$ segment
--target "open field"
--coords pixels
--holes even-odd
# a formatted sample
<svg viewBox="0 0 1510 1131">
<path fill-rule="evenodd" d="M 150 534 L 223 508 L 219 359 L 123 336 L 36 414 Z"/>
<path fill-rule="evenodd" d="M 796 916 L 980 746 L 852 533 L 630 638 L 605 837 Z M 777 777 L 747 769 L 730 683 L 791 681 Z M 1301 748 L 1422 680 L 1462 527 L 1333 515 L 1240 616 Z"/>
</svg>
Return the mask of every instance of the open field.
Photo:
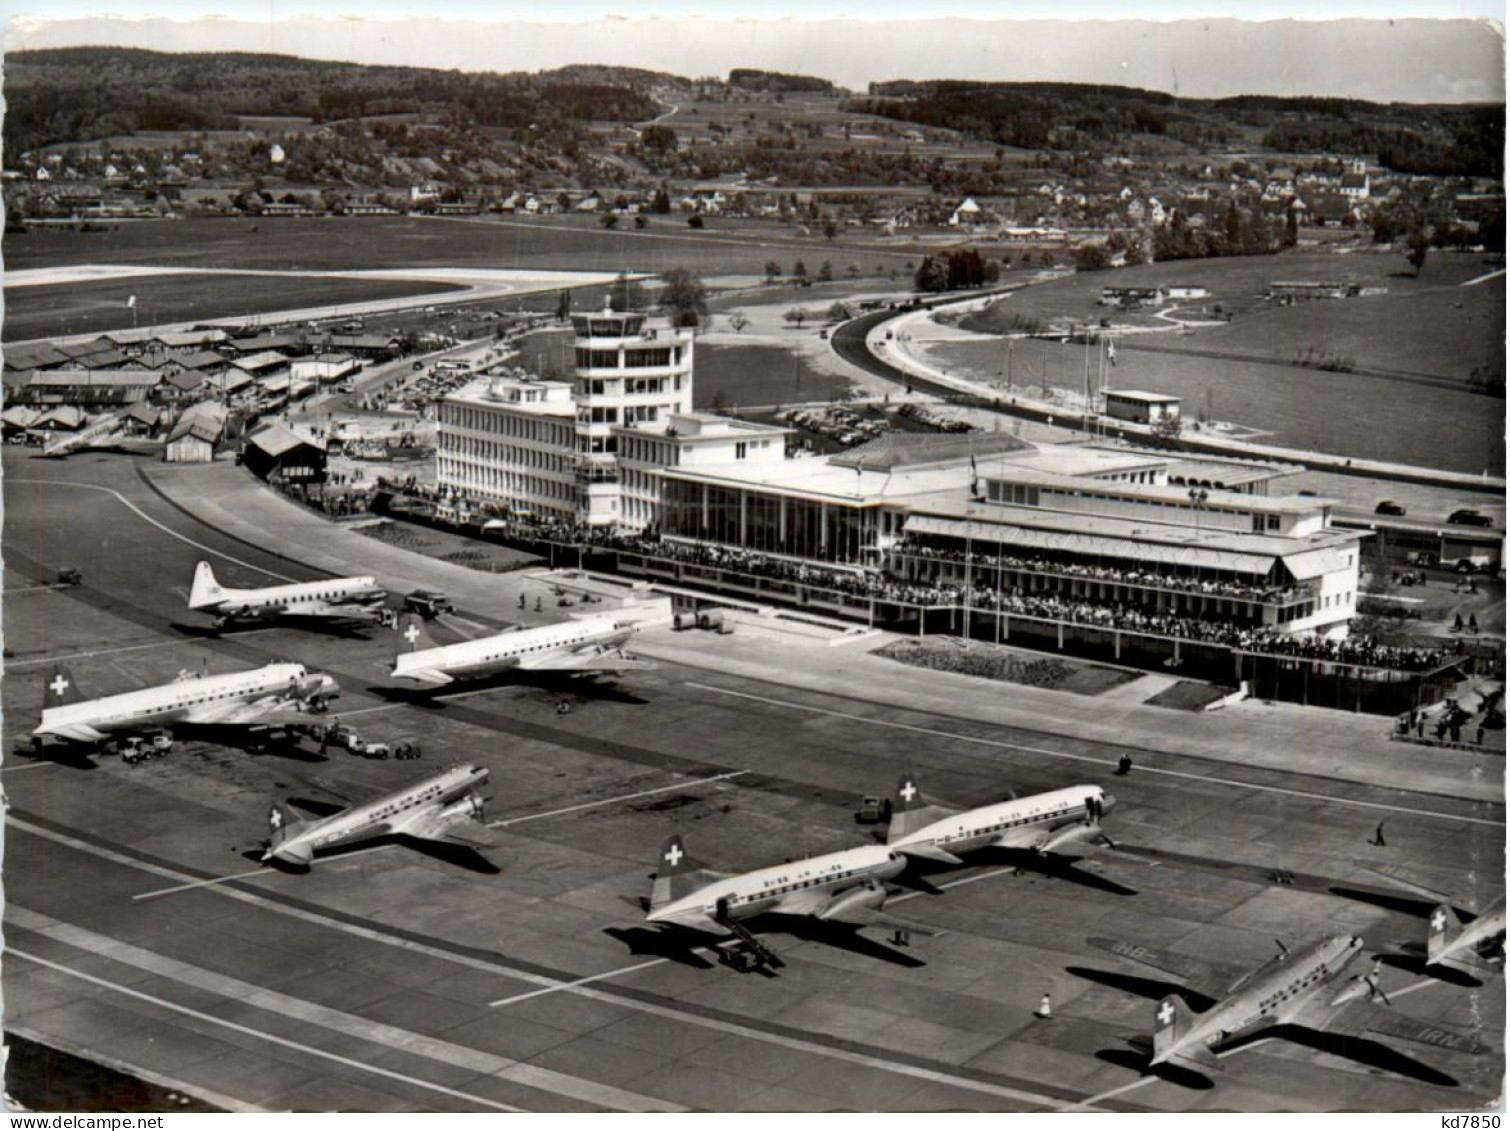
<svg viewBox="0 0 1510 1131">
<path fill-rule="evenodd" d="M 554 216 L 535 219 L 481 216 L 457 218 L 385 217 L 238 219 L 198 219 L 120 224 L 103 233 L 41 228 L 5 238 L 5 261 L 11 270 L 90 263 L 128 263 L 236 268 L 344 269 L 434 266 L 659 273 L 671 267 L 686 267 L 708 275 L 763 275 L 765 262 L 774 259 L 786 270 L 800 257 L 814 273 L 824 257 L 832 259 L 838 272 L 857 262 L 868 276 L 921 257 L 913 244 L 867 236 L 863 247 L 854 234 L 842 233 L 833 241 L 796 236 L 788 224 L 710 219 L 702 232 L 691 231 L 682 216 L 652 216 L 645 230 L 637 230 L 626 216 L 610 231 L 596 217 Z"/>
<path fill-rule="evenodd" d="M 1266 442 L 1305 450 L 1322 451 L 1475 473 L 1504 466 L 1503 401 L 1464 391 L 1422 387 L 1380 378 L 1252 361 L 1228 361 L 1119 348 L 1107 382 L 1112 389 L 1137 389 L 1181 396 L 1188 417 L 1209 416 L 1274 433 Z M 1085 347 L 1031 340 L 1012 344 L 1012 385 L 1018 389 L 1046 385 L 1079 393 L 1085 382 Z M 1000 339 L 929 342 L 918 351 L 932 364 L 994 383 L 1002 382 L 1007 366 L 1005 345 Z"/>
<path fill-rule="evenodd" d="M 849 381 L 816 368 L 802 352 L 769 345 L 718 346 L 699 344 L 696 350 L 694 401 L 697 408 L 734 410 L 742 406 L 795 404 L 843 399 L 853 388 Z"/>
<path fill-rule="evenodd" d="M 413 280 L 369 281 L 322 277 L 304 279 L 289 277 L 198 275 L 138 276 L 106 282 L 6 289 L 3 340 L 10 341 L 98 332 L 239 315 L 255 316 L 292 309 L 379 300 L 415 295 L 452 293 L 462 288 Z M 137 296 L 136 318 L 126 304 L 132 294 Z"/>
<path fill-rule="evenodd" d="M 1272 282 L 1300 280 L 1337 281 L 1389 288 L 1389 297 L 1414 296 L 1462 283 L 1504 266 L 1484 255 L 1432 252 L 1419 279 L 1414 277 L 1402 253 L 1370 250 L 1351 254 L 1285 253 L 1273 256 L 1232 257 L 1162 262 L 1114 270 L 1079 273 L 1016 293 L 985 313 L 966 320 L 966 328 L 990 331 L 1010 328 L 1010 318 L 1017 316 L 1079 324 L 1120 317 L 1115 308 L 1099 306 L 1098 300 L 1103 287 L 1148 287 L 1188 284 L 1204 286 L 1211 292 L 1211 298 L 1174 303 L 1196 321 L 1202 308 L 1235 314 L 1239 323 L 1251 311 L 1275 309 L 1262 298 Z M 1318 301 L 1309 305 L 1328 312 L 1359 302 L 1376 300 Z M 1472 299 L 1475 288 L 1464 289 L 1458 296 L 1462 301 Z M 1286 314 L 1307 308 L 1302 304 L 1275 311 Z M 1207 331 L 1201 330 L 1192 340 L 1199 346 Z"/>
</svg>

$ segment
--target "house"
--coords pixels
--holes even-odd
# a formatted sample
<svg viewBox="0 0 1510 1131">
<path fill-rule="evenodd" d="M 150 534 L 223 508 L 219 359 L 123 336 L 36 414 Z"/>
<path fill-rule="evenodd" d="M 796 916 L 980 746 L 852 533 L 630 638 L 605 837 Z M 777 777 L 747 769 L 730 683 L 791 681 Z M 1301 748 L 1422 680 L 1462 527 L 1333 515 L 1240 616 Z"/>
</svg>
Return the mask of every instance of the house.
<svg viewBox="0 0 1510 1131">
<path fill-rule="evenodd" d="M 326 476 L 326 450 L 323 442 L 282 424 L 275 424 L 250 437 L 243 448 L 242 461 L 252 472 L 265 480 L 277 480 L 300 483 L 323 483 Z"/>
<path fill-rule="evenodd" d="M 171 352 L 167 360 L 184 370 L 198 371 L 207 375 L 219 374 L 229 368 L 230 361 L 219 353 L 212 350 L 185 350 Z"/>
<path fill-rule="evenodd" d="M 1170 284 L 1165 289 L 1167 296 L 1172 299 L 1198 299 L 1210 297 L 1210 292 L 1208 288 L 1202 285 L 1186 284 Z"/>
</svg>

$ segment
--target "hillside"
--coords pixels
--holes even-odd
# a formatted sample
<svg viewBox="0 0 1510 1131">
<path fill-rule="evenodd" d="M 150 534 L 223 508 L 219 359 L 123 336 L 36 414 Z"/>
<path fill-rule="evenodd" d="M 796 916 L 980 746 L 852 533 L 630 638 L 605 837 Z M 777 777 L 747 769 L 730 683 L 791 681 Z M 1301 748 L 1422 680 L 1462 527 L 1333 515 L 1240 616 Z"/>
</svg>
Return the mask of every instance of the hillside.
<svg viewBox="0 0 1510 1131">
<path fill-rule="evenodd" d="M 1279 152 L 1372 154 L 1387 168 L 1406 173 L 1499 177 L 1503 171 L 1504 106 L 1411 106 L 1339 99 L 1245 96 L 1214 100 L 1187 99 L 1159 92 L 1104 85 L 1052 83 L 973 83 L 939 80 L 926 82 L 902 81 L 872 84 L 869 98 L 848 104 L 852 110 L 913 123 L 956 130 L 964 135 L 1004 145 L 1108 152 L 1122 147 L 1130 134 L 1163 136 L 1196 149 L 1252 140 Z"/>
<path fill-rule="evenodd" d="M 635 122 L 659 113 L 656 103 L 638 89 L 657 77 L 640 71 L 636 78 L 605 68 L 569 68 L 542 74 L 466 74 L 438 69 L 359 65 L 266 54 L 229 53 L 180 55 L 120 48 L 75 48 L 12 53 L 6 58 L 4 144 L 10 154 L 57 142 L 78 142 L 137 132 L 234 129 L 242 116 L 296 116 L 319 122 L 378 115 L 432 114 L 458 125 L 579 134 L 590 122 Z"/>
</svg>

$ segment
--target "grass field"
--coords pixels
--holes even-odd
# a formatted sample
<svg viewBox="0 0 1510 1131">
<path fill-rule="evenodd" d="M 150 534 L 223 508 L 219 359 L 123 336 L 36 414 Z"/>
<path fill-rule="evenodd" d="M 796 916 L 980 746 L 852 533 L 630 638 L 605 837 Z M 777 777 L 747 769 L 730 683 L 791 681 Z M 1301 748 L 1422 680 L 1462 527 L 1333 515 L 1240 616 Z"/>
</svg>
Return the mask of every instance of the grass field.
<svg viewBox="0 0 1510 1131">
<path fill-rule="evenodd" d="M 136 323 L 143 326 L 240 315 L 254 315 L 289 309 L 376 300 L 410 295 L 455 292 L 456 287 L 410 281 L 372 281 L 325 278 L 305 279 L 257 276 L 194 275 L 190 276 L 148 276 L 84 284 L 9 288 L 5 292 L 4 342 L 132 328 L 134 312 L 126 306 L 130 294 L 137 295 Z"/>
<path fill-rule="evenodd" d="M 852 384 L 843 378 L 816 370 L 800 353 L 773 346 L 713 346 L 699 344 L 695 354 L 694 405 L 699 409 L 721 407 L 733 409 L 743 406 L 786 405 L 840 399 L 849 393 Z"/>
<path fill-rule="evenodd" d="M 1209 413 L 1214 418 L 1274 432 L 1267 442 L 1296 448 L 1478 473 L 1504 465 L 1504 401 L 1464 391 L 1423 387 L 1372 377 L 1256 361 L 1215 360 L 1202 357 L 1120 350 L 1108 376 L 1109 388 L 1143 390 L 1181 396 L 1188 417 Z M 1017 341 L 1012 348 L 1012 383 L 1017 389 L 1044 384 L 1077 392 L 1084 386 L 1084 347 L 1039 341 Z M 928 360 L 946 370 L 998 382 L 1005 368 L 1005 350 L 998 340 L 929 343 L 922 351 Z"/>
<path fill-rule="evenodd" d="M 800 257 L 814 274 L 825 257 L 842 273 L 853 262 L 868 276 L 922 258 L 917 245 L 842 232 L 834 241 L 796 236 L 792 227 L 774 222 L 709 220 L 703 232 L 692 232 L 681 217 L 654 217 L 642 232 L 625 217 L 610 231 L 595 217 L 558 216 L 530 219 L 480 217 L 451 219 L 397 217 L 238 219 L 199 219 L 121 224 L 101 233 L 52 229 L 5 236 L 5 261 L 10 270 L 92 263 L 126 263 L 234 268 L 346 269 L 439 266 L 658 273 L 672 267 L 686 267 L 707 275 L 763 275 L 766 262 L 774 259 L 786 271 Z"/>
</svg>

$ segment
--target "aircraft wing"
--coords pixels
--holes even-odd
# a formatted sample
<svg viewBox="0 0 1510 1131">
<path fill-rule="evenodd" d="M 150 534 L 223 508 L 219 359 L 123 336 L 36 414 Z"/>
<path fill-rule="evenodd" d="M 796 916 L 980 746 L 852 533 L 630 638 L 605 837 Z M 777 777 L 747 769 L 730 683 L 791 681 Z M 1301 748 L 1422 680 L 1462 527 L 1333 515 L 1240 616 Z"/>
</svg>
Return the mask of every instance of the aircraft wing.
<svg viewBox="0 0 1510 1131">
<path fill-rule="evenodd" d="M 444 687 L 455 682 L 454 678 L 435 668 L 413 669 L 405 672 L 395 678 L 417 682 L 433 687 Z"/>
<path fill-rule="evenodd" d="M 285 606 L 278 612 L 283 616 L 293 618 L 353 618 L 376 619 L 377 608 L 357 603 L 333 603 L 320 602 L 307 606 Z"/>
<path fill-rule="evenodd" d="M 897 846 L 894 850 L 906 856 L 914 857 L 952 866 L 965 863 L 961 858 L 933 844 L 921 843 Z"/>
<path fill-rule="evenodd" d="M 1230 986 L 1247 973 L 1239 967 L 1208 961 L 1172 951 L 1111 938 L 1093 937 L 1086 940 L 1089 944 L 1114 955 L 1152 967 L 1181 980 L 1194 989 L 1209 991 L 1212 997 L 1222 997 Z"/>
<path fill-rule="evenodd" d="M 536 658 L 521 658 L 517 667 L 523 671 L 563 671 L 567 672 L 653 670 L 657 665 L 653 662 L 627 656 L 615 650 L 584 650 L 569 654 L 546 654 Z"/>
<path fill-rule="evenodd" d="M 830 915 L 819 914 L 818 918 L 831 922 L 838 922 L 857 927 L 875 926 L 896 929 L 928 937 L 939 937 L 949 933 L 942 929 L 901 917 L 892 915 L 882 910 L 861 906 L 851 906 Z"/>
<path fill-rule="evenodd" d="M 484 825 L 468 817 L 444 817 L 440 810 L 429 810 L 418 814 L 411 820 L 395 826 L 394 831 L 420 839 L 449 842 L 475 848 L 489 848 L 497 846 Z"/>
<path fill-rule="evenodd" d="M 48 731 L 48 733 L 67 741 L 85 744 L 97 744 L 102 742 L 108 737 L 105 733 L 84 723 L 78 723 Z"/>
</svg>

